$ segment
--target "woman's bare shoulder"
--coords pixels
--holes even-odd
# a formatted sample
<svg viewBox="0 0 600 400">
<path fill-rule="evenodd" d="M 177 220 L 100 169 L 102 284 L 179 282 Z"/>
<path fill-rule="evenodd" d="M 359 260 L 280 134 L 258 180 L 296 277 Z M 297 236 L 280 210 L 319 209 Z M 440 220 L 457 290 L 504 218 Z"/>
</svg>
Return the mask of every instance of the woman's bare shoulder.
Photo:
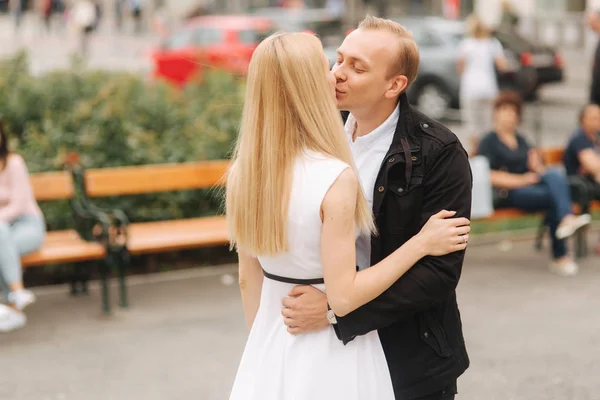
<svg viewBox="0 0 600 400">
<path fill-rule="evenodd" d="M 351 168 L 344 169 L 333 183 L 323 199 L 323 204 L 324 208 L 334 209 L 348 205 L 355 208 L 356 202 L 356 196 L 359 186 L 359 181 L 355 171 Z"/>
</svg>

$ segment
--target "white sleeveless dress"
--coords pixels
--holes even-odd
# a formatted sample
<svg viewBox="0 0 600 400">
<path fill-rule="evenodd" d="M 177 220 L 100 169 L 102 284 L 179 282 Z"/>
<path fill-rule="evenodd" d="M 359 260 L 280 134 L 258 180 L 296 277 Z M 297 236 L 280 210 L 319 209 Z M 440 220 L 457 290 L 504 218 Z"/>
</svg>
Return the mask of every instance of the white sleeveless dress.
<svg viewBox="0 0 600 400">
<path fill-rule="evenodd" d="M 264 278 L 259 309 L 248 339 L 229 400 L 394 400 L 391 379 L 377 331 L 358 337 L 345 346 L 337 338 L 333 328 L 307 334 L 293 335 L 288 333 L 281 314 L 281 301 L 295 285 Z M 297 160 L 294 171 L 289 209 L 288 230 L 289 252 L 273 257 L 258 257 L 263 269 L 270 274 L 297 279 L 314 279 L 323 277 L 321 257 L 321 228 L 320 209 L 323 198 L 332 184 L 349 165 L 313 152 L 308 152 Z M 324 292 L 324 285 L 313 285 Z"/>
</svg>

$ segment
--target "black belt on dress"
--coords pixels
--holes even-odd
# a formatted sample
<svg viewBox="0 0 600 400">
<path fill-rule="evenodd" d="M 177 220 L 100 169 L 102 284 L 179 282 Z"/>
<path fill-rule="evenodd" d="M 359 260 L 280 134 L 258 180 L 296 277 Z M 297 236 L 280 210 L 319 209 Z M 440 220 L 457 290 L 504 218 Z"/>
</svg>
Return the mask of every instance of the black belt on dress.
<svg viewBox="0 0 600 400">
<path fill-rule="evenodd" d="M 285 283 L 300 285 L 307 285 L 324 284 L 324 278 L 307 279 L 303 279 L 284 277 L 276 275 L 271 274 L 267 272 L 263 269 L 263 273 L 266 278 L 277 281 Z"/>
</svg>

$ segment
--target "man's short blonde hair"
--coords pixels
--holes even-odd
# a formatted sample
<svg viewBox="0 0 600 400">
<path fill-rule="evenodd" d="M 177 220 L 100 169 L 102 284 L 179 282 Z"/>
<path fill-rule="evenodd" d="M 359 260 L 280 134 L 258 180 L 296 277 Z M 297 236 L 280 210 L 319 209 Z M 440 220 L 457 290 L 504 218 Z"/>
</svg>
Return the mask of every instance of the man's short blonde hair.
<svg viewBox="0 0 600 400">
<path fill-rule="evenodd" d="M 414 82 L 417 76 L 420 62 L 420 57 L 417 44 L 414 40 L 412 33 L 400 24 L 391 20 L 370 16 L 368 16 L 360 22 L 358 28 L 364 30 L 376 30 L 389 32 L 397 36 L 399 40 L 398 54 L 395 62 L 390 66 L 389 77 L 400 74 L 406 76 L 408 81 L 408 87 Z"/>
</svg>

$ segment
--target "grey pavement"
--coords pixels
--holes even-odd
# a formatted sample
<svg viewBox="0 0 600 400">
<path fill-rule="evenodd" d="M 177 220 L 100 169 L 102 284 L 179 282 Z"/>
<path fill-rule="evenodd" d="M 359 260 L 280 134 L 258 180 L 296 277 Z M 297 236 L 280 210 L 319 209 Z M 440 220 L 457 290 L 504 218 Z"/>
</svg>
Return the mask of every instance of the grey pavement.
<svg viewBox="0 0 600 400">
<path fill-rule="evenodd" d="M 69 67 L 72 55 L 78 52 L 79 44 L 79 38 L 72 26 L 56 20 L 52 31 L 48 33 L 41 30 L 37 19 L 34 15 L 28 14 L 20 31 L 16 34 L 11 19 L 5 15 L 0 15 L 0 58 L 5 58 L 22 49 L 27 50 L 29 54 L 32 74 L 40 74 L 55 69 L 61 69 Z M 98 31 L 90 35 L 88 66 L 91 68 L 128 71 L 147 74 L 151 68 L 150 52 L 159 42 L 158 37 L 150 32 L 135 36 L 128 27 L 121 33 L 116 33 L 112 28 L 112 21 L 108 19 L 103 22 Z"/>
<path fill-rule="evenodd" d="M 235 280 L 235 266 L 217 266 L 130 280 L 131 308 L 125 311 L 117 310 L 111 318 L 99 315 L 99 292 L 94 288 L 88 298 L 68 298 L 66 288 L 38 288 L 39 301 L 30 308 L 28 326 L 22 330 L 0 336 L 0 351 L 3 368 L 0 378 L 0 399 L 21 400 L 189 400 L 226 400 L 247 335 L 240 298 Z M 547 254 L 534 252 L 530 241 L 514 242 L 512 247 L 480 244 L 470 247 L 458 291 L 458 297 L 472 366 L 459 381 L 459 400 L 596 400 L 600 398 L 600 295 L 600 258 L 592 257 L 581 263 L 580 275 L 572 278 L 561 278 L 547 272 Z"/>
</svg>

